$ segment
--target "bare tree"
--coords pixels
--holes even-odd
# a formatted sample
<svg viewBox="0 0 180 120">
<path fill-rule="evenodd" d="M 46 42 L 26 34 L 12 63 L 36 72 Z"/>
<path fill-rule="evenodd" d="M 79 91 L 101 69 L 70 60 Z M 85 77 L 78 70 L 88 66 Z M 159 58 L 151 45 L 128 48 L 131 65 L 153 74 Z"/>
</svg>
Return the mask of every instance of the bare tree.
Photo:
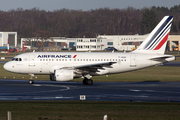
<svg viewBox="0 0 180 120">
<path fill-rule="evenodd" d="M 43 50 L 43 47 L 46 45 L 44 44 L 49 44 L 47 43 L 54 40 L 51 38 L 49 37 L 51 37 L 51 33 L 49 31 L 41 30 L 37 30 L 37 31 L 33 33 L 34 39 L 36 43 L 36 48 L 37 46 L 39 50 Z"/>
</svg>

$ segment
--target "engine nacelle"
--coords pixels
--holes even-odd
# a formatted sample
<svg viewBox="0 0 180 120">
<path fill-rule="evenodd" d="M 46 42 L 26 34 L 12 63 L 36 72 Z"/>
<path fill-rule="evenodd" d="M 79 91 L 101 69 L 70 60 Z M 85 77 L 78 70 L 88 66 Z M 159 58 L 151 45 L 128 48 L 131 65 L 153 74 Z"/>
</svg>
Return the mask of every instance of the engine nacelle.
<svg viewBox="0 0 180 120">
<path fill-rule="evenodd" d="M 59 70 L 55 70 L 54 73 L 54 80 L 59 81 L 68 81 L 73 80 L 73 76 L 74 76 L 73 70 L 65 70 L 61 69 Z"/>
<path fill-rule="evenodd" d="M 109 73 L 109 71 L 107 70 L 98 69 L 98 73 L 97 71 L 96 74 L 101 75 L 103 75 Z"/>
</svg>

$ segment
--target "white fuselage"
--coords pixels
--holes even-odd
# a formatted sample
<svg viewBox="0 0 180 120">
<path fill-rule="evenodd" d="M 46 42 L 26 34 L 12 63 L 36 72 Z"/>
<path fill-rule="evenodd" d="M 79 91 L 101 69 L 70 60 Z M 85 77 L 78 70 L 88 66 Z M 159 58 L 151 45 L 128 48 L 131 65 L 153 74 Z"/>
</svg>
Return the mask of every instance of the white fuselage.
<svg viewBox="0 0 180 120">
<path fill-rule="evenodd" d="M 5 69 L 11 72 L 27 74 L 53 74 L 55 69 L 67 68 L 71 67 L 72 68 L 78 66 L 88 65 L 102 63 L 109 62 L 113 62 L 115 63 L 110 66 L 112 67 L 105 67 L 98 73 L 96 73 L 100 75 L 107 74 L 112 74 L 130 71 L 139 69 L 163 63 L 169 61 L 171 61 L 175 59 L 175 57 L 170 55 L 147 54 L 139 54 L 131 52 L 129 53 L 123 53 L 117 52 L 113 53 L 107 52 L 59 52 L 34 52 L 32 53 L 26 53 L 19 55 L 14 58 L 18 60 L 15 60 L 7 62 L 4 66 Z M 163 56 L 171 56 L 171 57 L 161 61 L 151 60 L 151 58 L 157 57 L 161 57 Z"/>
</svg>

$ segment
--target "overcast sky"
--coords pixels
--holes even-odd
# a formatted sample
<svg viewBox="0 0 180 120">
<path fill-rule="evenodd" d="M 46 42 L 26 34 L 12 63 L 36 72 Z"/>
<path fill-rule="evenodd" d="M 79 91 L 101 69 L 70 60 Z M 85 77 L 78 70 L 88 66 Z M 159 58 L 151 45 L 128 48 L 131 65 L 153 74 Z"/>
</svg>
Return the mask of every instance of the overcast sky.
<svg viewBox="0 0 180 120">
<path fill-rule="evenodd" d="M 19 8 L 28 9 L 34 8 L 35 7 L 41 9 L 39 10 L 44 10 L 49 11 L 58 10 L 64 8 L 76 10 L 80 10 L 86 11 L 88 10 L 102 8 L 107 7 L 112 9 L 113 8 L 117 8 L 122 9 L 126 8 L 130 6 L 135 8 L 140 9 L 145 7 L 160 6 L 168 7 L 169 8 L 175 6 L 173 5 L 178 5 L 180 4 L 180 0 L 0 0 L 0 10 L 5 11 L 6 11 Z"/>
</svg>

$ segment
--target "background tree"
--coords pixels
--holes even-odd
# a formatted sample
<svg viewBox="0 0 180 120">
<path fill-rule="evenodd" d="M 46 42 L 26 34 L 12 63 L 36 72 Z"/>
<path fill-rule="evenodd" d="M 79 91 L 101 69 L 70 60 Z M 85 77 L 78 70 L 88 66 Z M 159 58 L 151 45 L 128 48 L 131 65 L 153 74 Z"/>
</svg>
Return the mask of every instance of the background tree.
<svg viewBox="0 0 180 120">
<path fill-rule="evenodd" d="M 180 5 L 176 5 L 170 8 L 162 7 L 156 7 L 154 6 L 151 8 L 136 9 L 132 7 L 128 7 L 125 9 L 119 9 L 101 8 L 87 11 L 63 9 L 52 11 L 39 10 L 39 8 L 25 9 L 19 8 L 15 10 L 5 11 L 0 11 L 0 31 L 17 31 L 18 35 L 18 42 L 22 38 L 28 38 L 37 37 L 38 34 L 35 34 L 36 32 L 41 31 L 51 33 L 51 37 L 65 37 L 76 38 L 85 36 L 88 37 L 95 37 L 99 34 L 104 35 L 104 34 L 109 35 L 125 35 L 142 34 L 146 34 L 150 32 L 165 15 L 170 15 L 174 16 L 173 25 L 170 34 L 180 34 Z"/>
<path fill-rule="evenodd" d="M 145 9 L 145 11 L 142 16 L 142 20 L 141 25 L 142 25 L 141 28 L 142 34 L 146 34 L 151 32 L 157 24 L 157 16 L 155 12 L 151 10 L 147 9 Z"/>
<path fill-rule="evenodd" d="M 51 33 L 47 31 L 43 30 L 37 30 L 37 31 L 33 33 L 34 39 L 36 42 L 36 47 L 38 47 L 38 49 L 42 50 L 44 46 L 45 47 L 50 41 L 49 40 L 51 36 Z M 51 41 L 53 41 L 52 38 Z"/>
</svg>

